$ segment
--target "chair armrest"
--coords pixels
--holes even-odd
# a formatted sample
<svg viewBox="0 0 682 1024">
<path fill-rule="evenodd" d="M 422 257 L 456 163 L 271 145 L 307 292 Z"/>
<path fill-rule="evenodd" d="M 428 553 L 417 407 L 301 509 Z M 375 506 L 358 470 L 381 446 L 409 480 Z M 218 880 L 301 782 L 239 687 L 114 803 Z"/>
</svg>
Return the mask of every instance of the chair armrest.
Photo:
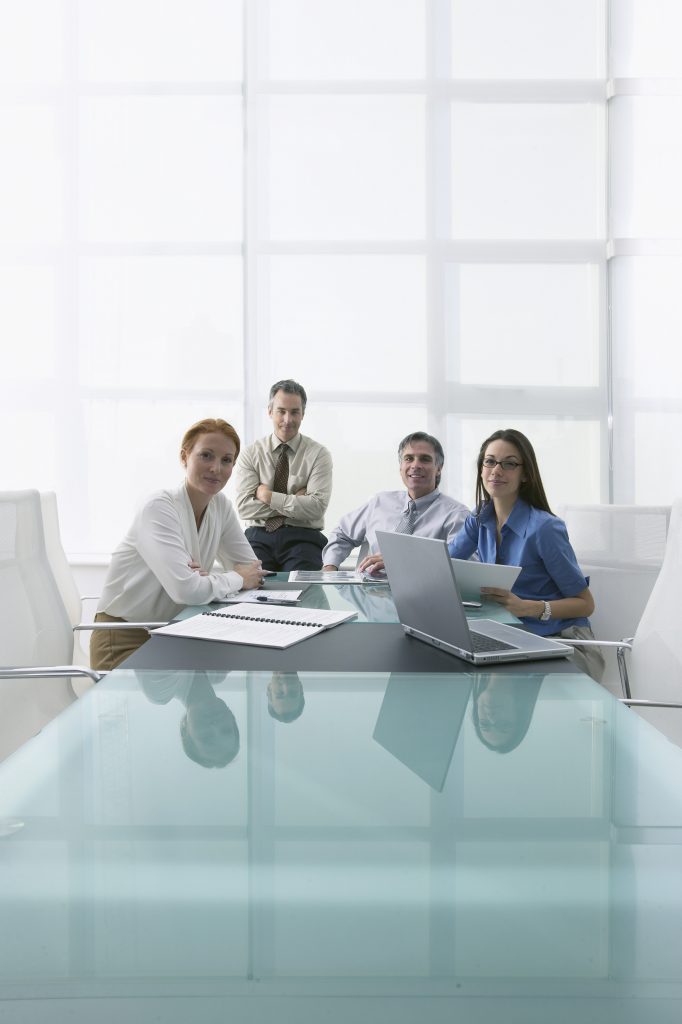
<svg viewBox="0 0 682 1024">
<path fill-rule="evenodd" d="M 671 708 L 682 709 L 682 703 L 661 701 L 654 701 L 642 699 L 637 699 L 619 698 L 619 702 L 631 707 Z"/>
<path fill-rule="evenodd" d="M 26 667 L 0 667 L 0 678 L 38 678 L 42 677 L 59 678 L 69 678 L 75 676 L 87 676 L 96 684 L 102 677 L 102 673 L 82 666 L 68 665 L 70 666 Z"/>
<path fill-rule="evenodd" d="M 628 673 L 625 658 L 625 652 L 632 649 L 632 637 L 619 641 L 582 640 L 572 639 L 561 637 L 561 642 L 573 647 L 587 647 L 594 646 L 615 648 L 622 689 L 625 701 L 631 699 L 631 692 Z"/>
<path fill-rule="evenodd" d="M 81 623 L 77 624 L 72 627 L 73 631 L 119 630 L 124 629 L 142 629 L 151 630 L 168 625 L 168 622 L 114 622 L 112 623 Z"/>
</svg>

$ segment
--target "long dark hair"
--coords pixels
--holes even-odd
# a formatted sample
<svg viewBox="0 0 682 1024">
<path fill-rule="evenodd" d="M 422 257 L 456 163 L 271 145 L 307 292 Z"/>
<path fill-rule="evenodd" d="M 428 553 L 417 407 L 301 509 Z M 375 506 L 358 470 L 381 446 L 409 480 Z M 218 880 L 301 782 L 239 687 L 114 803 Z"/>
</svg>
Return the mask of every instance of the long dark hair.
<svg viewBox="0 0 682 1024">
<path fill-rule="evenodd" d="M 523 467 L 524 480 L 519 486 L 519 496 L 530 505 L 554 515 L 548 503 L 542 482 L 535 453 L 531 443 L 525 435 L 519 431 L 510 428 L 497 430 L 482 443 L 477 460 L 476 494 L 475 498 L 477 516 L 491 500 L 484 487 L 482 480 L 482 467 L 487 445 L 499 439 L 515 446 L 518 451 Z"/>
</svg>

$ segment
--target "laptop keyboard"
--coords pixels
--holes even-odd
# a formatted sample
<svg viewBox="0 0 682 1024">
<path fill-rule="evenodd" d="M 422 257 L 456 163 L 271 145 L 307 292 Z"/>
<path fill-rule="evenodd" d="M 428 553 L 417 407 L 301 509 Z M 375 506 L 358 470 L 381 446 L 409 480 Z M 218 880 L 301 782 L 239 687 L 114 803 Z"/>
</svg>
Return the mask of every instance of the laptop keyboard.
<svg viewBox="0 0 682 1024">
<path fill-rule="evenodd" d="M 511 644 L 502 641 L 496 640 L 488 636 L 471 631 L 472 648 L 474 653 L 483 653 L 507 650 L 517 650 L 518 648 Z"/>
</svg>

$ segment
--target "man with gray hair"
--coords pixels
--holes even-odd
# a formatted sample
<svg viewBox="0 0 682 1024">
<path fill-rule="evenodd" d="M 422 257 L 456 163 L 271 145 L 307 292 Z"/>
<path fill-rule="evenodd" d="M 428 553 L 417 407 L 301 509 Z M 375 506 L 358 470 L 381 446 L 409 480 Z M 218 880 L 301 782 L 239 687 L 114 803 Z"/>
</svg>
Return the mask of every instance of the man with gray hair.
<svg viewBox="0 0 682 1024">
<path fill-rule="evenodd" d="M 327 541 L 322 532 L 325 512 L 330 499 L 332 482 L 332 460 L 328 449 L 299 432 L 308 399 L 304 388 L 293 379 L 277 381 L 270 389 L 268 411 L 274 432 L 241 450 L 236 467 L 236 508 L 247 525 L 246 535 L 263 568 L 276 571 L 315 570 L 322 568 L 321 552 Z"/>
<path fill-rule="evenodd" d="M 357 566 L 359 570 L 373 573 L 383 569 L 384 563 L 378 548 L 376 531 L 400 532 L 447 540 L 451 539 L 460 528 L 469 512 L 465 505 L 441 493 L 438 488 L 444 461 L 443 447 L 435 437 L 422 431 L 407 434 L 398 447 L 399 470 L 406 491 L 384 491 L 378 493 L 357 509 L 344 515 L 335 529 L 331 531 L 329 541 L 322 554 L 325 571 L 336 571 L 356 545 L 366 546 L 367 550 Z"/>
</svg>

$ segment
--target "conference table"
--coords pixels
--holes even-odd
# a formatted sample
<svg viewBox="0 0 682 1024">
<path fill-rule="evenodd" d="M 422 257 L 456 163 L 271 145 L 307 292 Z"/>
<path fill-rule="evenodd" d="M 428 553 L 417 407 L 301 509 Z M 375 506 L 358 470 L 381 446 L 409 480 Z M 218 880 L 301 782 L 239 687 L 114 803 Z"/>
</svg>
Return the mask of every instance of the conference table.
<svg viewBox="0 0 682 1024">
<path fill-rule="evenodd" d="M 680 1020 L 682 1001 L 682 750 L 566 661 L 475 672 L 449 658 L 450 670 L 361 670 L 171 667 L 163 656 L 155 667 L 123 666 L 109 675 L 0 766 L 0 1019 L 3 1024 L 43 1022 L 266 1022 L 467 1022 L 671 1024 Z M 272 717 L 272 683 L 280 671 L 301 689 L 302 712 L 291 722 Z M 361 621 L 349 625 L 356 648 L 364 632 L 397 623 Z"/>
<path fill-rule="evenodd" d="M 404 635 L 388 585 L 317 584 L 304 587 L 300 602 L 302 607 L 355 613 L 355 618 L 284 650 L 240 644 L 208 642 L 201 640 L 151 634 L 149 640 L 126 661 L 126 667 L 144 669 L 200 669 L 215 671 L 236 668 L 245 670 L 304 671 L 308 670 L 454 672 L 467 671 L 466 663 L 417 639 Z M 519 620 L 494 602 L 486 601 L 481 607 L 468 609 L 467 614 L 473 624 L 479 618 L 491 618 L 499 622 L 518 624 Z M 549 665 L 559 672 L 575 671 L 569 659 L 550 659 L 528 664 L 528 672 L 545 672 Z M 265 584 L 262 594 L 275 596 L 278 590 L 297 588 L 280 577 Z M 202 606 L 185 609 L 180 618 L 205 612 Z M 273 605 L 273 614 L 285 617 L 287 608 Z M 215 610 L 229 611 L 229 605 L 210 606 Z M 513 672 L 515 666 L 508 666 L 505 670 Z"/>
</svg>

